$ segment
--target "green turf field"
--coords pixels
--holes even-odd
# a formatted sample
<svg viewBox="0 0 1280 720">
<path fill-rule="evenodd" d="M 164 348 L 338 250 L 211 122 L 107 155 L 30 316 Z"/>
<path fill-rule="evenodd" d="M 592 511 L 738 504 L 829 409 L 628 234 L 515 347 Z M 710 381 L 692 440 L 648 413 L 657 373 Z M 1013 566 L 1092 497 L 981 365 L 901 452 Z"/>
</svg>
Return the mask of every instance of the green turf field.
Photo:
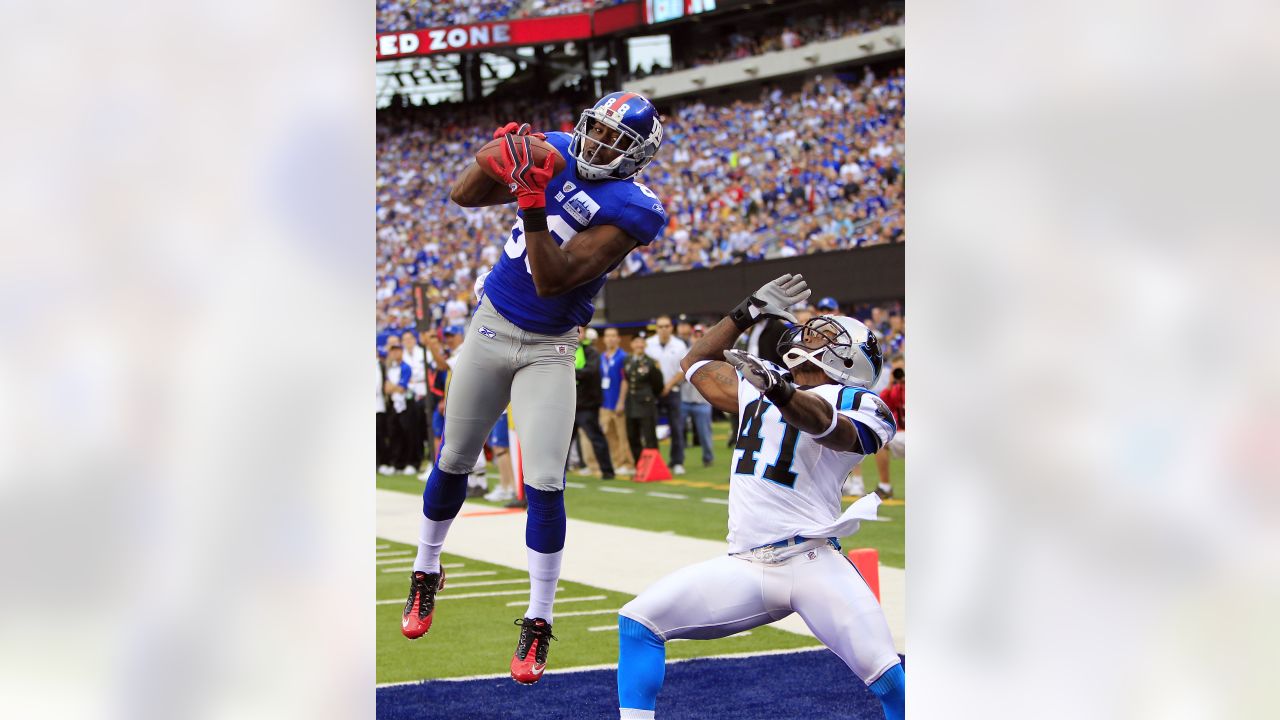
<svg viewBox="0 0 1280 720">
<path fill-rule="evenodd" d="M 438 596 L 435 619 L 429 634 L 413 642 L 401 636 L 400 623 L 415 547 L 379 539 L 377 579 L 377 680 L 379 684 L 439 678 L 506 673 L 520 630 L 512 622 L 523 615 L 528 596 L 527 572 L 444 553 L 442 557 L 446 573 L 446 587 Z M 562 580 L 557 593 L 554 633 L 558 640 L 551 644 L 551 667 L 567 667 L 616 663 L 617 657 L 616 611 L 633 596 Z M 712 641 L 668 643 L 667 657 L 673 659 L 741 652 L 815 646 L 815 639 L 763 626 L 739 635 Z M 467 587 L 477 581 L 490 584 Z"/>
<path fill-rule="evenodd" d="M 701 449 L 694 447 L 686 449 L 686 474 L 667 481 L 651 483 L 633 483 L 624 478 L 608 481 L 570 473 L 566 490 L 566 512 L 572 518 L 705 539 L 724 540 L 727 530 L 727 506 L 730 451 L 726 446 L 728 423 L 713 423 L 715 461 L 709 469 L 701 466 Z M 855 536 L 840 539 L 843 547 L 872 547 L 879 551 L 882 565 L 905 568 L 905 495 L 904 461 L 892 460 L 889 467 L 896 497 L 880 505 L 879 514 L 887 522 L 865 522 Z M 377 487 L 419 495 L 423 492 L 424 482 L 412 476 L 377 476 Z M 869 458 L 862 464 L 866 491 L 872 491 L 879 477 L 873 461 Z M 489 467 L 490 487 L 496 487 L 498 474 L 495 465 Z M 682 499 L 654 496 L 652 492 L 687 496 Z M 659 443 L 664 459 L 668 456 L 668 440 Z M 602 492 L 601 487 L 634 491 L 630 493 Z M 854 498 L 845 500 L 846 507 Z"/>
<path fill-rule="evenodd" d="M 377 682 L 381 684 L 439 678 L 506 673 L 520 631 L 512 622 L 524 613 L 528 591 L 527 572 L 444 553 L 448 584 L 438 597 L 436 621 L 426 637 L 412 642 L 400 634 L 400 623 L 415 547 L 379 539 L 377 574 Z M 571 518 L 704 539 L 724 541 L 727 524 L 728 466 L 732 451 L 726 447 L 727 423 L 714 423 L 715 461 L 710 468 L 700 467 L 701 448 L 687 448 L 687 474 L 668 481 L 635 484 L 624 478 L 606 482 L 589 476 L 570 474 L 567 479 L 566 508 Z M 562 580 L 557 595 L 551 667 L 558 668 L 615 663 L 617 658 L 616 611 L 633 596 Z M 841 540 L 843 547 L 875 547 L 883 565 L 904 568 L 904 463 L 894 460 L 890 467 L 896 498 L 880 505 L 879 515 L 888 521 L 863 523 L 859 534 Z M 762 626 L 742 635 L 714 641 L 669 643 L 668 659 L 815 646 L 814 638 Z M 413 476 L 377 476 L 377 487 L 420 496 L 425 483 Z M 879 476 L 871 460 L 863 462 L 864 486 L 872 491 Z M 497 485 L 497 468 L 489 465 L 490 488 Z M 664 460 L 668 454 L 668 441 L 660 443 Z"/>
</svg>

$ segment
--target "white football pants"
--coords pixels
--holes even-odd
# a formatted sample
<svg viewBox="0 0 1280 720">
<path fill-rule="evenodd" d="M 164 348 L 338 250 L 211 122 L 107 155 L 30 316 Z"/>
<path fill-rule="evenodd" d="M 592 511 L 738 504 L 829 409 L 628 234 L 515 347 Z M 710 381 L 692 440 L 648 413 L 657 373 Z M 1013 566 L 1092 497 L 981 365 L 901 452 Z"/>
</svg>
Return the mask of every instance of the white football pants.
<svg viewBox="0 0 1280 720">
<path fill-rule="evenodd" d="M 620 610 L 619 614 L 643 624 L 665 642 L 675 639 L 716 639 L 763 625 L 797 612 L 817 638 L 840 657 L 864 683 L 870 684 L 899 660 L 886 619 L 873 593 L 851 562 L 825 540 L 810 540 L 780 549 L 764 548 L 716 558 L 677 571 L 654 584 Z"/>
</svg>

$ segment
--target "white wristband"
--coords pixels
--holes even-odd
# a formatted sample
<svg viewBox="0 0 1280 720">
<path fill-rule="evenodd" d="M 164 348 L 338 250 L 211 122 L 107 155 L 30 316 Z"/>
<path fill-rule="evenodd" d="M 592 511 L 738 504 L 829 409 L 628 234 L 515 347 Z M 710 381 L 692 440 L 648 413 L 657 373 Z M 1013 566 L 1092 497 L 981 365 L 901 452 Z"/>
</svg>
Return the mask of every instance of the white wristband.
<svg viewBox="0 0 1280 720">
<path fill-rule="evenodd" d="M 692 377 L 704 366 L 713 361 L 710 360 L 703 360 L 695 363 L 688 369 L 684 376 L 687 381 L 692 382 Z"/>
<path fill-rule="evenodd" d="M 840 416 L 833 404 L 832 407 L 833 416 L 830 423 L 830 424 L 826 430 L 820 434 L 811 436 L 815 439 L 819 439 L 828 435 L 836 428 L 838 420 Z"/>
</svg>

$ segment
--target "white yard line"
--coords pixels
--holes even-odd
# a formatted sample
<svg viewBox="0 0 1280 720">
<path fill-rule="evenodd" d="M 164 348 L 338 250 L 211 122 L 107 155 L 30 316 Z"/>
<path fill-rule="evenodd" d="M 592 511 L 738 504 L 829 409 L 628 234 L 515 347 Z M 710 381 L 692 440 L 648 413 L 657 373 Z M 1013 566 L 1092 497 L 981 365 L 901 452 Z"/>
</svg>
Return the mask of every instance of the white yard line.
<svg viewBox="0 0 1280 720">
<path fill-rule="evenodd" d="M 526 595 L 530 592 L 528 588 L 523 589 L 470 593 L 455 595 L 451 595 L 443 592 L 437 596 L 437 601 L 445 599 L 455 600 L 477 598 L 519 595 Z M 387 599 L 385 600 L 377 600 L 376 605 L 404 604 L 405 599 Z M 516 606 L 523 605 L 527 605 L 527 602 L 517 602 Z M 559 586 L 556 591 L 563 590 Z"/>
<path fill-rule="evenodd" d="M 706 540 L 569 518 L 567 522 L 567 540 L 562 562 L 561 580 L 636 596 L 661 578 L 685 566 L 726 553 L 725 541 Z M 446 552 L 523 571 L 528 566 L 523 513 L 505 514 L 462 517 L 452 525 L 444 548 Z M 377 536 L 388 540 L 416 545 L 421 522 L 421 499 L 415 495 L 377 489 Z M 905 570 L 880 566 L 881 597 L 898 652 L 905 653 Z M 769 626 L 809 637 L 813 636 L 796 612 Z M 462 513 L 489 508 L 476 503 L 466 503 Z M 728 503 L 720 498 L 700 498 L 705 502 Z"/>
<path fill-rule="evenodd" d="M 590 632 L 617 631 L 617 627 L 616 623 L 611 625 L 594 626 L 586 628 Z"/>
<path fill-rule="evenodd" d="M 652 491 L 644 493 L 648 496 L 671 499 L 683 500 L 688 499 L 688 495 Z"/>
<path fill-rule="evenodd" d="M 606 599 L 607 595 L 594 595 L 590 596 L 575 597 L 563 598 L 555 598 L 555 604 L 558 605 L 564 603 L 594 601 Z M 519 601 L 507 603 L 507 607 L 514 607 L 520 605 L 527 604 Z"/>
<path fill-rule="evenodd" d="M 703 657 L 670 659 L 666 661 L 667 665 L 698 660 L 721 660 L 827 651 L 826 647 L 815 647 L 742 652 Z M 475 680 L 502 679 L 509 678 L 510 673 L 500 673 L 443 678 L 436 680 L 416 680 L 377 684 L 376 688 L 381 688 L 431 683 L 460 682 Z M 617 663 L 611 663 L 558 669 L 550 668 L 545 671 L 545 675 L 571 674 L 601 670 L 616 669 Z"/>
<path fill-rule="evenodd" d="M 460 568 L 465 567 L 465 563 L 446 563 L 442 564 L 442 568 L 449 569 Z"/>
<path fill-rule="evenodd" d="M 377 545 L 376 546 L 376 550 L 386 550 L 390 548 L 390 545 L 384 544 L 379 544 Z"/>
<path fill-rule="evenodd" d="M 586 484 L 578 482 L 566 481 L 566 487 L 571 488 L 579 489 L 583 489 L 587 487 Z"/>
<path fill-rule="evenodd" d="M 459 583 L 453 583 L 447 576 L 445 587 L 442 593 L 451 589 L 477 587 L 529 582 L 529 578 L 525 577 L 512 579 Z"/>
<path fill-rule="evenodd" d="M 554 616 L 557 620 L 564 617 L 570 617 L 596 615 L 607 614 L 616 614 L 619 610 L 615 608 L 613 609 L 607 609 L 580 611 L 564 612 L 554 612 Z"/>
<path fill-rule="evenodd" d="M 599 488 L 600 491 L 605 492 L 621 494 L 630 494 L 634 493 L 634 490 L 626 488 L 603 487 L 603 486 Z"/>
<path fill-rule="evenodd" d="M 703 502 L 722 505 L 729 505 L 729 500 L 720 498 L 705 497 L 700 499 Z"/>
</svg>

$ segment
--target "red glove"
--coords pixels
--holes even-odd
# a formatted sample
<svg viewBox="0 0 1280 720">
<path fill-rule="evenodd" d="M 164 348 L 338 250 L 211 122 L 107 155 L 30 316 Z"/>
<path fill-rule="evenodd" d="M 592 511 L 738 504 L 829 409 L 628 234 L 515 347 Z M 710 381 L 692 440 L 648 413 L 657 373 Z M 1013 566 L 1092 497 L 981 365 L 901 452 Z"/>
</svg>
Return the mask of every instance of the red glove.
<svg viewBox="0 0 1280 720">
<path fill-rule="evenodd" d="M 514 133 L 506 133 L 502 137 L 505 141 L 501 152 L 502 159 L 490 158 L 489 163 L 495 174 L 502 178 L 516 198 L 519 206 L 523 210 L 535 208 L 545 208 L 545 191 L 548 183 L 554 174 L 555 154 L 549 153 L 541 166 L 533 164 L 529 145 L 528 136 Z"/>
<path fill-rule="evenodd" d="M 494 139 L 501 137 L 508 134 L 523 135 L 527 135 L 545 140 L 545 133 L 530 133 L 531 127 L 528 123 L 518 124 L 514 122 L 510 122 L 505 125 L 495 130 L 493 135 Z"/>
</svg>

